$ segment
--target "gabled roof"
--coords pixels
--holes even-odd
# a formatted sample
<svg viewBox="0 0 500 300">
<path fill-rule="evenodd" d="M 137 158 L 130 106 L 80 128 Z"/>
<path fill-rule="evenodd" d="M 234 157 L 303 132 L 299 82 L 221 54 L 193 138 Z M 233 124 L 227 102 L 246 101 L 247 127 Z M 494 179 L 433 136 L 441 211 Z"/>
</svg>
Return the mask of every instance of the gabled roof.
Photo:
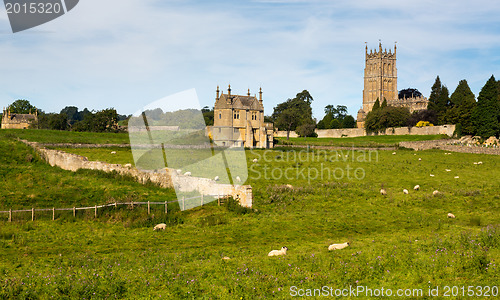
<svg viewBox="0 0 500 300">
<path fill-rule="evenodd" d="M 264 109 L 262 104 L 261 106 L 258 99 L 254 96 L 230 95 L 230 96 L 226 94 L 222 94 L 216 102 L 214 106 L 215 109 L 232 108 L 245 110 L 247 109 L 252 110 L 256 110 L 260 111 Z M 228 101 L 228 97 L 229 99 L 231 101 Z"/>
</svg>

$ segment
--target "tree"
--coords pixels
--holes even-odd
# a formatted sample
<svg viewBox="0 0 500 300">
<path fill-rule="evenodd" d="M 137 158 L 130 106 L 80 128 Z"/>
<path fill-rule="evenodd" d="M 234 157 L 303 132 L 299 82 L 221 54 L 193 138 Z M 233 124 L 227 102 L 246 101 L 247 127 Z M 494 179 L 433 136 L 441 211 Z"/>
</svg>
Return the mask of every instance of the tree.
<svg viewBox="0 0 500 300">
<path fill-rule="evenodd" d="M 357 124 L 356 125 L 356 121 L 353 116 L 349 115 L 348 115 L 343 119 L 342 124 L 342 128 L 356 128 Z"/>
<path fill-rule="evenodd" d="M 214 108 L 213 106 L 210 110 L 208 106 L 204 106 L 201 111 L 203 115 L 206 126 L 213 126 L 214 122 Z"/>
<path fill-rule="evenodd" d="M 477 104 L 472 113 L 472 117 L 475 134 L 485 138 L 499 134 L 499 116 L 500 112 L 499 101 L 499 92 L 498 85 L 493 74 L 480 91 L 478 98 Z"/>
<path fill-rule="evenodd" d="M 78 108 L 74 106 L 67 106 L 61 110 L 60 113 L 66 115 L 68 121 L 70 125 L 72 125 L 76 122 L 81 120 L 80 117 L 78 110 Z"/>
<path fill-rule="evenodd" d="M 367 114 L 365 122 L 365 129 L 369 132 L 378 132 L 387 128 L 392 127 L 401 127 L 406 125 L 410 116 L 409 110 L 403 107 L 399 107 L 387 106 L 387 107 L 372 111 Z"/>
<path fill-rule="evenodd" d="M 338 105 L 335 107 L 332 105 L 326 105 L 325 108 L 325 115 L 322 120 L 318 122 L 317 129 L 328 129 L 345 128 L 344 123 L 344 118 L 348 117 L 347 112 L 347 106 L 342 105 Z"/>
<path fill-rule="evenodd" d="M 317 135 L 314 130 L 316 126 L 315 125 L 315 124 L 310 123 L 308 124 L 303 124 L 297 127 L 296 131 L 299 136 L 302 137 L 317 137 Z"/>
<path fill-rule="evenodd" d="M 474 130 L 472 119 L 472 113 L 476 105 L 476 101 L 474 95 L 470 89 L 466 80 L 461 80 L 455 90 L 450 97 L 450 102 L 451 106 L 448 110 L 446 114 L 446 122 L 453 124 L 460 125 L 461 134 L 473 134 Z"/>
<path fill-rule="evenodd" d="M 436 111 L 426 109 L 425 110 L 415 111 L 412 113 L 408 120 L 407 125 L 411 127 L 416 126 L 417 123 L 421 121 L 426 121 L 432 124 L 436 124 L 437 122 L 437 116 L 435 112 Z"/>
<path fill-rule="evenodd" d="M 31 105 L 29 101 L 24 99 L 20 99 L 15 101 L 10 105 L 7 107 L 10 109 L 11 113 L 22 114 L 34 113 L 37 109 L 35 106 Z"/>
<path fill-rule="evenodd" d="M 375 111 L 379 109 L 380 107 L 380 103 L 379 98 L 377 98 L 372 108 L 372 111 Z"/>
<path fill-rule="evenodd" d="M 279 104 L 275 107 L 272 115 L 275 125 L 278 129 L 285 130 L 287 131 L 287 139 L 289 139 L 289 135 L 290 131 L 296 130 L 297 127 L 303 124 L 316 124 L 312 117 L 312 111 L 311 104 L 313 99 L 307 90 L 303 90 L 303 91 L 297 94 L 295 98 L 291 99 Z"/>
<path fill-rule="evenodd" d="M 438 124 L 444 124 L 446 112 L 450 105 L 449 94 L 448 88 L 442 85 L 438 75 L 435 82 L 431 88 L 431 92 L 427 109 L 435 111 L 438 119 Z"/>
<path fill-rule="evenodd" d="M 387 103 L 387 101 L 384 96 L 384 99 L 380 107 L 380 108 L 384 108 L 388 106 Z"/>
</svg>

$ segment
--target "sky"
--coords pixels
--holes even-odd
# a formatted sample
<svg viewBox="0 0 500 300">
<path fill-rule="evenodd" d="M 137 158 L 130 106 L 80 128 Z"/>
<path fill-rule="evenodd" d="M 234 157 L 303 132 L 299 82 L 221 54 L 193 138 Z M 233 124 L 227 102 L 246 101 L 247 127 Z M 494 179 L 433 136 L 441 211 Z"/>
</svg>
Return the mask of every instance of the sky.
<svg viewBox="0 0 500 300">
<path fill-rule="evenodd" d="M 58 112 L 66 106 L 98 110 L 113 107 L 121 114 L 131 114 L 153 101 L 194 88 L 202 106 L 214 106 L 216 85 L 226 92 L 229 83 L 233 94 L 256 94 L 262 86 L 265 115 L 270 115 L 276 105 L 307 89 L 314 99 L 312 104 L 314 117 L 322 119 L 325 105 L 346 105 L 354 118 L 362 103 L 365 45 L 376 50 L 380 39 L 383 48 L 392 49 L 397 41 L 398 90 L 413 87 L 428 97 L 436 76 L 453 92 L 460 80 L 466 79 L 476 96 L 491 74 L 500 77 L 500 5 L 496 0 L 416 1 L 362 0 L 351 1 L 310 0 L 197 1 L 182 0 L 81 0 L 75 8 L 55 20 L 21 32 L 12 33 L 5 8 L 0 13 L 0 105 L 4 108 L 17 99 L 26 99 L 45 112 Z"/>
</svg>

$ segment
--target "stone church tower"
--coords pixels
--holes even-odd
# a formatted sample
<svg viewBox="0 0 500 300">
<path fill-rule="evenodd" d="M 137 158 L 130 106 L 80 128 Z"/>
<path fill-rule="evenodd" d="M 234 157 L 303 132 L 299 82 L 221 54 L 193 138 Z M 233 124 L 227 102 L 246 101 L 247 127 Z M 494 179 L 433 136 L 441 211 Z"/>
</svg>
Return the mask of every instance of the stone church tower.
<svg viewBox="0 0 500 300">
<path fill-rule="evenodd" d="M 362 128 L 364 125 L 364 120 L 367 113 L 371 111 L 373 106 L 378 98 L 381 105 L 385 98 L 388 103 L 398 99 L 397 80 L 396 55 L 396 44 L 394 47 L 394 51 L 392 54 L 391 49 L 383 51 L 381 43 L 379 43 L 379 50 L 371 50 L 368 54 L 368 46 L 365 47 L 365 60 L 364 79 L 363 102 L 363 106 L 358 112 L 357 118 L 358 128 Z"/>
</svg>

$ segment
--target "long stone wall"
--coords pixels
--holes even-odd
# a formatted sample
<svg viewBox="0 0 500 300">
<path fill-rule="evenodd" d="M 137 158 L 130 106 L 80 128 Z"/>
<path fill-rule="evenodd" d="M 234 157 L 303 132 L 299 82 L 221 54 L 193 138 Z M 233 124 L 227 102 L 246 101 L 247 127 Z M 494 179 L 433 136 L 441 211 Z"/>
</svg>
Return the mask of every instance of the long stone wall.
<svg viewBox="0 0 500 300">
<path fill-rule="evenodd" d="M 158 172 L 149 172 L 126 166 L 119 164 L 113 164 L 97 161 L 89 161 L 86 157 L 57 150 L 48 149 L 35 142 L 29 142 L 25 140 L 20 140 L 25 144 L 30 146 L 38 152 L 42 158 L 52 166 L 57 166 L 65 170 L 74 171 L 81 169 L 101 170 L 107 172 L 115 171 L 122 175 L 128 175 L 134 177 L 138 182 L 143 183 L 151 182 L 165 188 L 174 188 L 178 191 L 183 192 L 190 192 L 195 191 L 205 195 L 210 195 L 231 196 L 235 199 L 238 199 L 240 204 L 245 207 L 252 207 L 253 194 L 251 186 L 247 185 L 242 186 L 227 184 L 220 184 L 211 179 L 180 175 L 173 169 L 166 168 Z"/>
<path fill-rule="evenodd" d="M 388 128 L 384 131 L 377 134 L 371 133 L 367 133 L 365 129 L 361 128 L 330 129 L 314 129 L 319 138 L 332 138 L 351 137 L 355 137 L 375 135 L 432 135 L 445 134 L 451 137 L 455 130 L 455 125 L 442 125 L 440 126 L 416 127 L 407 128 L 409 127 Z M 286 137 L 286 131 L 276 131 L 274 137 Z M 290 132 L 290 137 L 298 137 L 298 135 L 294 132 Z"/>
</svg>

